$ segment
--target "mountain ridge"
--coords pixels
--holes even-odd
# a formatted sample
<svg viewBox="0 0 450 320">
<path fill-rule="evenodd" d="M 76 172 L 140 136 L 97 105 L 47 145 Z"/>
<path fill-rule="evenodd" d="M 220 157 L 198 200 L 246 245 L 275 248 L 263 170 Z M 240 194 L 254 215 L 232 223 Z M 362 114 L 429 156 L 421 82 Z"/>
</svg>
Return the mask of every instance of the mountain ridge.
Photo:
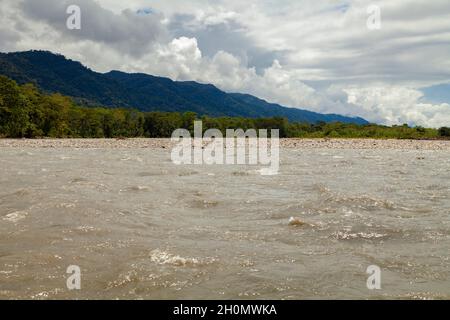
<svg viewBox="0 0 450 320">
<path fill-rule="evenodd" d="M 116 107 L 135 108 L 141 111 L 194 112 L 200 115 L 206 115 L 214 117 L 224 116 L 258 118 L 280 116 L 294 122 L 338 122 L 362 124 L 367 124 L 367 120 L 334 114 L 322 114 L 310 111 L 285 107 L 275 103 L 271 103 L 249 94 L 235 93 L 227 93 L 210 84 L 204 84 L 193 81 L 174 81 L 168 78 L 139 73 L 127 73 L 115 70 L 105 73 L 96 72 L 76 61 L 48 51 L 23 51 L 25 52 L 0 53 L 0 73 L 14 80 L 20 84 L 33 83 L 44 92 L 51 93 L 60 93 L 72 97 L 77 103 L 90 106 Z"/>
</svg>

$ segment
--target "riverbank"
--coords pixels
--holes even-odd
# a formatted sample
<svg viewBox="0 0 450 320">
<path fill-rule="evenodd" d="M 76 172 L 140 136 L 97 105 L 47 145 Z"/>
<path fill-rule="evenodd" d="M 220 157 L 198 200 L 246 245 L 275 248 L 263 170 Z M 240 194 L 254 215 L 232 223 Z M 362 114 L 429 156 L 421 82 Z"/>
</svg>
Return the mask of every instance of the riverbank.
<svg viewBox="0 0 450 320">
<path fill-rule="evenodd" d="M 367 139 L 294 139 L 280 139 L 280 144 L 282 148 L 307 149 L 366 149 L 409 150 L 450 150 L 450 140 L 405 140 L 389 139 L 385 140 Z M 129 139 L 0 139 L 0 148 L 79 148 L 98 149 L 96 148 L 117 149 L 150 148 L 164 149 L 170 148 L 175 144 L 169 139 L 159 139 L 131 138 Z"/>
</svg>

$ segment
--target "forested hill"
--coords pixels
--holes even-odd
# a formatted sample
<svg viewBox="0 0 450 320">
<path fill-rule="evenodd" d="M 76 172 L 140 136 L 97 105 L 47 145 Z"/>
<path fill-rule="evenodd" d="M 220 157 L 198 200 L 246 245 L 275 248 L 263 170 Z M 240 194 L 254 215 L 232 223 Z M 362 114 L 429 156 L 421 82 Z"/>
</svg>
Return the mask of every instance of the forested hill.
<svg viewBox="0 0 450 320">
<path fill-rule="evenodd" d="M 44 51 L 29 51 L 13 53 L 0 53 L 0 74 L 15 80 L 20 84 L 33 83 L 44 92 L 51 93 L 60 93 L 74 98 L 80 105 L 95 106 L 135 108 L 141 111 L 157 111 L 182 112 L 191 111 L 201 115 L 216 117 L 222 116 L 256 118 L 281 116 L 295 122 L 337 122 L 363 124 L 368 123 L 364 119 L 341 116 L 332 114 L 326 115 L 293 108 L 287 108 L 276 104 L 272 104 L 250 95 L 226 93 L 211 85 L 194 82 L 176 82 L 169 79 L 143 74 L 131 74 L 115 71 L 104 74 L 95 72 L 87 68 L 78 62 L 67 59 L 63 56 Z"/>
<path fill-rule="evenodd" d="M 200 117 L 192 112 L 141 112 L 131 108 L 116 108 L 82 107 L 75 104 L 71 98 L 57 94 L 45 94 L 41 92 L 32 84 L 19 85 L 14 81 L 4 76 L 0 76 L 0 138 L 35 138 L 42 137 L 65 138 L 119 138 L 132 137 L 165 138 L 170 137 L 176 129 L 181 128 L 189 130 L 192 135 L 194 120 L 202 120 L 203 129 L 218 129 L 225 134 L 227 129 L 242 129 L 246 131 L 250 129 L 279 129 L 280 137 L 313 138 L 391 138 L 414 139 L 447 139 L 450 135 L 450 128 L 430 129 L 419 127 L 410 128 L 406 125 L 389 127 L 374 124 L 362 125 L 335 122 L 331 123 L 318 122 L 314 124 L 308 123 L 288 122 L 284 117 L 258 118 L 226 117 L 215 118 L 207 116 Z"/>
</svg>

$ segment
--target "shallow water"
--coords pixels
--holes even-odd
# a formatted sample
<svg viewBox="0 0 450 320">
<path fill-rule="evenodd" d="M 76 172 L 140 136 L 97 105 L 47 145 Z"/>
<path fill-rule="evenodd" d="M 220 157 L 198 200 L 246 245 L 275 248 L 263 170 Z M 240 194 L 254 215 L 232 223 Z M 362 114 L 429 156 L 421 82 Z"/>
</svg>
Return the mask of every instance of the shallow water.
<svg viewBox="0 0 450 320">
<path fill-rule="evenodd" d="M 170 151 L 153 149 L 120 150 L 102 149 L 15 149 L 1 148 L 0 153 L 0 299 L 102 299 L 280 299 L 353 298 L 374 299 L 397 298 L 450 299 L 450 151 L 349 150 L 282 150 L 282 162 L 278 176 L 260 176 L 255 166 L 175 166 L 170 160 Z M 81 290 L 69 291 L 66 286 L 68 265 L 79 265 L 82 271 Z M 368 290 L 366 269 L 370 264 L 381 267 L 382 290 Z M 289 226 L 289 219 L 296 216 L 307 224 L 302 226 Z"/>
</svg>

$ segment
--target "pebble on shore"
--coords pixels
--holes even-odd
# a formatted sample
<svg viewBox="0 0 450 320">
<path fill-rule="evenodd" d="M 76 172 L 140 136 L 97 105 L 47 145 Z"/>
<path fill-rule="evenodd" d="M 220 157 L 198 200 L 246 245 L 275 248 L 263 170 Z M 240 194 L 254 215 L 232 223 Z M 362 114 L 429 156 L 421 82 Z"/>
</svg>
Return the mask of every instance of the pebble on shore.
<svg viewBox="0 0 450 320">
<path fill-rule="evenodd" d="M 385 140 L 363 139 L 280 139 L 280 147 L 288 149 L 375 149 L 416 150 L 450 150 L 450 140 L 399 140 L 393 139 Z M 129 138 L 131 139 L 31 139 L 0 139 L 0 148 L 4 147 L 21 148 L 66 148 L 87 149 L 91 148 L 120 149 L 147 148 L 160 149 L 168 149 L 177 144 L 168 139 Z"/>
</svg>

